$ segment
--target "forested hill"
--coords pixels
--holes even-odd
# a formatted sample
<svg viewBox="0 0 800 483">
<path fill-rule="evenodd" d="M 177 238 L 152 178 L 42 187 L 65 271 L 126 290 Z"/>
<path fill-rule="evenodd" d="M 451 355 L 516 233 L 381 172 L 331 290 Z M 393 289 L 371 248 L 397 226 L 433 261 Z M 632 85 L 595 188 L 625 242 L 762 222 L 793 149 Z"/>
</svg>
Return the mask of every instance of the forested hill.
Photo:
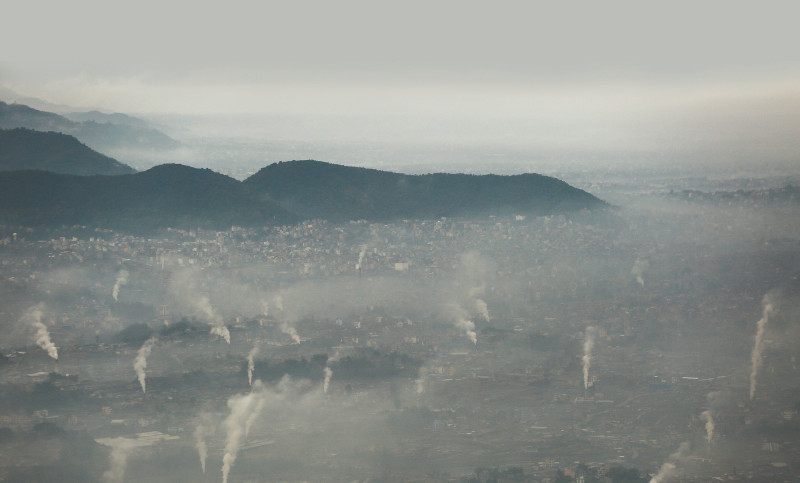
<svg viewBox="0 0 800 483">
<path fill-rule="evenodd" d="M 116 124 L 108 122 L 97 122 L 93 121 L 77 122 L 57 114 L 49 112 L 37 110 L 22 104 L 10 104 L 0 101 L 0 129 L 10 129 L 22 127 L 38 131 L 52 131 L 72 135 L 92 148 L 102 152 L 121 149 L 143 149 L 147 150 L 172 149 L 179 147 L 180 143 L 158 130 L 129 124 Z"/>
<path fill-rule="evenodd" d="M 273 201 L 304 218 L 316 218 L 338 221 L 361 219 L 380 221 L 407 218 L 436 218 L 444 216 L 461 216 L 512 213 L 546 215 L 605 206 L 604 202 L 586 192 L 557 179 L 536 174 L 525 174 L 509 176 L 489 175 L 446 174 L 408 175 L 370 169 L 344 166 L 309 160 L 276 163 L 266 167 L 243 182 L 258 199 Z"/>
<path fill-rule="evenodd" d="M 0 129 L 0 171 L 10 171 L 32 169 L 49 171 L 62 174 L 91 175 L 98 174 L 107 175 L 130 174 L 136 172 L 133 168 L 95 151 L 80 142 L 72 136 L 54 132 L 43 132 L 20 128 L 7 130 Z"/>
<path fill-rule="evenodd" d="M 0 225 L 46 226 L 83 225 L 117 229 L 127 232 L 138 233 L 169 227 L 189 229 L 198 228 L 228 230 L 232 225 L 251 226 L 266 226 L 298 222 L 297 217 L 273 203 L 253 200 L 239 181 L 206 169 L 198 169 L 180 165 L 161 165 L 140 173 L 112 176 L 77 176 L 38 171 L 17 171 L 0 173 Z"/>
</svg>

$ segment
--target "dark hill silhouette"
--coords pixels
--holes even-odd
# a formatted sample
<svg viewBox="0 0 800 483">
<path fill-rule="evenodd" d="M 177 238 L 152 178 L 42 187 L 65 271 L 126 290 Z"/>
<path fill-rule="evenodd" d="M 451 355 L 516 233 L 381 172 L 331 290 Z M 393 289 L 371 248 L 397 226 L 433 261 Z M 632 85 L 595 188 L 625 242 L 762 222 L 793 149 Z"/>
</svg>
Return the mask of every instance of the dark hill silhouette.
<svg viewBox="0 0 800 483">
<path fill-rule="evenodd" d="M 44 170 L 64 174 L 87 175 L 100 174 L 107 175 L 128 174 L 135 173 L 134 169 L 111 158 L 94 151 L 71 136 L 55 132 L 43 132 L 20 128 L 8 130 L 0 129 L 0 171 L 9 171 L 31 169 Z"/>
<path fill-rule="evenodd" d="M 232 225 L 259 226 L 292 223 L 298 218 L 273 203 L 253 200 L 239 181 L 206 169 L 198 169 L 180 165 L 162 165 L 140 173 L 114 176 L 76 176 L 37 171 L 20 171 L 0 173 L 0 224 L 36 226 L 85 225 L 117 229 L 129 232 L 143 232 L 166 227 L 184 228 L 229 229 Z"/>
<path fill-rule="evenodd" d="M 72 135 L 92 148 L 101 151 L 121 149 L 173 149 L 181 146 L 178 142 L 158 130 L 127 124 L 118 124 L 92 121 L 76 122 L 54 113 L 37 110 L 22 104 L 10 104 L 0 101 L 0 129 L 11 129 L 20 127 L 40 131 L 53 131 Z"/>
<path fill-rule="evenodd" d="M 276 163 L 262 169 L 243 182 L 254 195 L 262 199 L 275 201 L 285 208 L 306 218 L 319 218 L 337 221 L 360 219 L 373 220 L 387 220 L 405 218 L 436 218 L 444 216 L 462 216 L 514 212 L 541 215 L 560 213 L 602 206 L 606 204 L 588 193 L 557 179 L 536 174 L 525 174 L 512 176 L 449 174 L 408 175 L 363 168 L 349 167 L 308 160 Z"/>
</svg>

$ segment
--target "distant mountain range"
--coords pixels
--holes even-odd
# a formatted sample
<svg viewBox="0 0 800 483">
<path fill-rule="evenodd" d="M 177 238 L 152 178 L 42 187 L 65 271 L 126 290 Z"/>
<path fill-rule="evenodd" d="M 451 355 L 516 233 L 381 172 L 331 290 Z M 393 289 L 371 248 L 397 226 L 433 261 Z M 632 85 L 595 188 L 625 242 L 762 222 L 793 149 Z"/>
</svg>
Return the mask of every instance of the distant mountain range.
<svg viewBox="0 0 800 483">
<path fill-rule="evenodd" d="M 341 166 L 317 161 L 306 160 L 277 163 L 266 167 L 243 182 L 258 199 L 273 201 L 304 218 L 317 218 L 338 221 L 359 219 L 374 220 L 412 219 L 491 214 L 530 213 L 541 215 L 560 213 L 599 206 L 605 204 L 592 195 L 557 179 L 536 174 L 525 174 L 510 176 L 488 175 L 444 174 L 408 175 L 363 168 Z"/>
<path fill-rule="evenodd" d="M 50 131 L 73 135 L 85 144 L 98 151 L 131 150 L 155 150 L 174 149 L 180 147 L 180 143 L 160 131 L 141 125 L 141 120 L 123 115 L 104 115 L 100 113 L 75 113 L 76 119 L 86 119 L 81 121 L 72 120 L 58 114 L 37 110 L 22 104 L 10 104 L 0 101 L 0 129 L 24 128 L 46 132 Z"/>
<path fill-rule="evenodd" d="M 140 173 L 111 176 L 77 176 L 30 170 L 0 173 L 0 225 L 50 226 L 77 225 L 97 226 L 129 232 L 142 232 L 164 227 L 187 228 L 228 229 L 232 226 L 265 226 L 294 223 L 303 219 L 324 219 L 336 222 L 361 219 L 377 221 L 517 213 L 522 214 L 547 215 L 606 206 L 604 202 L 585 192 L 556 179 L 538 175 L 519 175 L 515 176 L 439 174 L 413 176 L 362 168 L 347 167 L 315 161 L 292 161 L 270 165 L 243 182 L 209 170 L 177 165 L 162 165 Z"/>
<path fill-rule="evenodd" d="M 102 174 L 107 175 L 130 174 L 136 172 L 133 168 L 95 151 L 78 141 L 75 137 L 55 132 L 43 132 L 22 128 L 8 130 L 0 129 L 0 171 L 12 171 L 30 169 L 36 169 L 65 174 L 86 175 Z"/>
</svg>

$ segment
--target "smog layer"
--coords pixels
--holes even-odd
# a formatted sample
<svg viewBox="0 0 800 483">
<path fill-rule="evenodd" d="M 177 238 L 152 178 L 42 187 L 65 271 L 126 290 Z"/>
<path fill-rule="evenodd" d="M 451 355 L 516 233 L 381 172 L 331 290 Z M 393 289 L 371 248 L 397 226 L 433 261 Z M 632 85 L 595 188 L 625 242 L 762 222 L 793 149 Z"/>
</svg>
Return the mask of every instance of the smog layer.
<svg viewBox="0 0 800 483">
<path fill-rule="evenodd" d="M 792 481 L 800 476 L 800 381 L 797 364 L 800 339 L 800 219 L 797 199 L 781 195 L 783 180 L 640 179 L 634 184 L 599 176 L 579 187 L 616 203 L 607 211 L 541 216 L 523 212 L 385 222 L 308 220 L 297 224 L 217 230 L 168 229 L 144 238 L 96 226 L 40 227 L 0 226 L 0 479 L 7 481 L 189 482 L 298 481 L 709 481 Z"/>
</svg>

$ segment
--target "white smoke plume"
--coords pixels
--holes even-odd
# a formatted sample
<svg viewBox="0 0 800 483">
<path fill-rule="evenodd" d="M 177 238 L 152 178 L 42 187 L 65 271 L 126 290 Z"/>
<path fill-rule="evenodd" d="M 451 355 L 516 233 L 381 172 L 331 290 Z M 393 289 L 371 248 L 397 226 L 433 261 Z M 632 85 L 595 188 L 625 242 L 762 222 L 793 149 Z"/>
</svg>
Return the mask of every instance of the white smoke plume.
<svg viewBox="0 0 800 483">
<path fill-rule="evenodd" d="M 255 345 L 248 354 L 247 360 L 248 362 L 248 383 L 252 388 L 252 378 L 255 367 L 255 356 L 259 353 L 259 349 L 258 345 Z"/>
<path fill-rule="evenodd" d="M 774 306 L 768 293 L 764 298 L 762 302 L 763 308 L 762 317 L 757 323 L 757 330 L 755 338 L 755 343 L 751 355 L 750 392 L 748 393 L 751 401 L 754 397 L 756 389 L 757 377 L 759 370 L 763 362 L 762 356 L 763 344 L 763 340 L 767 324 L 770 316 L 774 311 Z"/>
<path fill-rule="evenodd" d="M 245 395 L 240 394 L 231 397 L 227 402 L 231 414 L 221 423 L 226 432 L 226 439 L 222 470 L 223 478 L 223 483 L 227 483 L 230 471 L 237 457 L 241 445 L 246 435 L 264 404 L 263 385 L 257 380 L 253 386 L 253 391 Z"/>
<path fill-rule="evenodd" d="M 294 343 L 300 344 L 301 341 L 294 326 L 289 322 L 285 320 L 282 320 L 279 325 L 281 332 L 289 336 Z M 272 298 L 272 306 L 283 315 L 284 308 L 283 301 L 283 296 L 279 294 Z M 264 309 L 264 315 L 269 315 L 270 304 L 266 301 L 262 301 L 262 305 Z"/>
<path fill-rule="evenodd" d="M 196 440 L 196 447 L 200 459 L 202 471 L 204 475 L 206 471 L 206 462 L 208 455 L 207 439 L 211 437 L 215 432 L 215 427 L 209 415 L 201 415 L 201 421 L 197 426 L 194 432 L 195 442 Z"/>
<path fill-rule="evenodd" d="M 589 382 L 589 370 L 591 366 L 592 352 L 595 341 L 596 328 L 592 326 L 588 326 L 585 331 L 583 347 L 583 355 L 582 359 L 583 367 L 583 372 L 584 388 L 588 390 Z"/>
<path fill-rule="evenodd" d="M 196 305 L 203 313 L 212 325 L 210 333 L 221 337 L 230 345 L 230 333 L 223 320 L 215 311 L 209 301 L 208 297 L 203 296 L 196 301 Z"/>
<path fill-rule="evenodd" d="M 424 367 L 420 369 L 419 376 L 414 382 L 415 391 L 419 396 L 425 392 L 425 387 L 427 375 L 427 371 Z"/>
<path fill-rule="evenodd" d="M 103 475 L 103 480 L 109 483 L 119 483 L 123 482 L 127 466 L 129 454 L 132 449 L 142 445 L 141 443 L 132 439 L 120 437 L 107 441 L 106 444 L 112 448 L 109 458 L 109 469 Z"/>
<path fill-rule="evenodd" d="M 46 326 L 42 321 L 43 313 L 43 304 L 37 304 L 37 305 L 28 309 L 23 317 L 36 330 L 35 337 L 36 344 L 41 348 L 47 352 L 50 357 L 57 360 L 58 358 L 58 353 L 57 348 L 51 340 L 49 332 Z"/>
<path fill-rule="evenodd" d="M 478 298 L 473 301 L 475 309 L 480 316 L 487 321 L 491 321 L 490 316 L 486 302 L 479 298 Z"/>
<path fill-rule="evenodd" d="M 147 366 L 147 358 L 150 354 L 156 339 L 155 337 L 150 337 L 140 348 L 134 361 L 133 366 L 138 378 L 140 384 L 144 393 L 146 393 L 146 377 L 145 370 Z"/>
<path fill-rule="evenodd" d="M 361 249 L 359 254 L 357 263 L 355 267 L 356 271 L 360 271 L 364 257 L 366 253 L 366 249 L 367 247 L 366 245 L 362 245 Z"/>
<path fill-rule="evenodd" d="M 330 381 L 333 374 L 333 372 L 328 365 L 324 369 L 323 394 L 327 394 Z"/>
<path fill-rule="evenodd" d="M 631 270 L 631 275 L 635 277 L 637 282 L 644 288 L 645 284 L 643 277 L 645 271 L 649 268 L 650 264 L 649 260 L 640 258 L 637 258 Z"/>
<path fill-rule="evenodd" d="M 285 334 L 289 335 L 294 343 L 300 344 L 301 341 L 294 326 L 289 323 L 284 321 L 280 325 L 280 330 Z"/>
<path fill-rule="evenodd" d="M 446 306 L 446 309 L 453 321 L 455 328 L 461 331 L 475 344 L 477 344 L 477 335 L 475 331 L 475 324 L 468 317 L 468 313 L 461 306 L 454 304 Z"/>
<path fill-rule="evenodd" d="M 120 287 L 128 283 L 129 273 L 126 269 L 121 269 L 118 274 L 114 285 L 112 291 L 112 296 L 115 301 L 118 301 L 118 298 Z"/>
<path fill-rule="evenodd" d="M 676 463 L 680 461 L 688 452 L 689 448 L 689 442 L 682 442 L 677 451 L 669 456 L 667 460 L 661 467 L 658 473 L 650 479 L 650 483 L 660 483 L 670 476 L 671 476 L 676 468 Z"/>
<path fill-rule="evenodd" d="M 707 435 L 707 442 L 710 444 L 714 435 L 715 427 L 713 417 L 711 410 L 704 410 L 700 416 L 701 420 L 705 422 L 705 427 Z"/>
</svg>

